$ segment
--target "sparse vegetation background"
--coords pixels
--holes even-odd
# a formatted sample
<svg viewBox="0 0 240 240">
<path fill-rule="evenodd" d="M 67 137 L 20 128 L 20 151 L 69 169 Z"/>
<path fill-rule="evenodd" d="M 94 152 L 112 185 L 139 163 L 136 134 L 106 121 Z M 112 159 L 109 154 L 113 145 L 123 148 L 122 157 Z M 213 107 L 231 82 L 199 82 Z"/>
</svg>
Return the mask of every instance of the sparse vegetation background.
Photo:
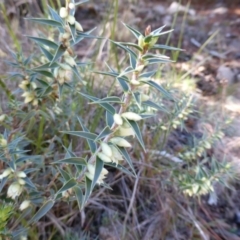
<svg viewBox="0 0 240 240">
<path fill-rule="evenodd" d="M 240 40 L 239 3 L 230 1 L 151 1 L 137 0 L 89 1 L 59 0 L 29 1 L 2 1 L 0 3 L 0 28 L 1 32 L 0 63 L 0 239 L 41 239 L 132 240 L 240 239 L 239 168 L 239 122 Z"/>
</svg>

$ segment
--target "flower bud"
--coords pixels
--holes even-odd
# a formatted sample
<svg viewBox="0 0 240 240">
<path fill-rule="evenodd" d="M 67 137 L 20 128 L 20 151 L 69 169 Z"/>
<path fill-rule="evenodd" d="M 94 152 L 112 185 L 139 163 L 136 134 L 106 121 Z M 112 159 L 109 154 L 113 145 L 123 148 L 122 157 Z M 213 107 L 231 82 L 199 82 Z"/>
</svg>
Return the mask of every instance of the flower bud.
<svg viewBox="0 0 240 240">
<path fill-rule="evenodd" d="M 117 132 L 117 135 L 122 137 L 131 136 L 135 137 L 135 133 L 133 129 L 131 128 L 133 127 L 126 128 L 120 127 Z"/>
<path fill-rule="evenodd" d="M 18 172 L 17 171 L 17 175 L 19 178 L 23 178 L 27 177 L 26 173 L 22 171 Z"/>
<path fill-rule="evenodd" d="M 21 185 L 17 182 L 12 183 L 9 187 L 7 192 L 7 196 L 13 199 L 14 199 L 21 194 L 21 193 L 23 189 Z"/>
<path fill-rule="evenodd" d="M 110 146 L 113 154 L 112 160 L 114 160 L 112 161 L 118 163 L 118 161 L 123 160 L 123 157 L 122 156 L 115 146 L 112 145 Z"/>
<path fill-rule="evenodd" d="M 61 7 L 60 10 L 59 14 L 61 18 L 66 18 L 68 16 L 68 12 L 66 8 L 65 7 Z"/>
<path fill-rule="evenodd" d="M 123 138 L 119 137 L 115 137 L 111 139 L 110 142 L 112 142 L 112 143 L 117 145 L 121 147 L 132 147 L 130 143 L 126 140 Z"/>
<path fill-rule="evenodd" d="M 114 114 L 113 116 L 114 122 L 118 125 L 122 125 L 123 124 L 123 120 L 119 114 Z"/>
<path fill-rule="evenodd" d="M 105 153 L 100 152 L 96 155 L 104 162 L 112 162 L 111 158 L 104 154 Z"/>
<path fill-rule="evenodd" d="M 142 83 L 140 81 L 133 79 L 129 82 L 133 85 L 140 85 Z"/>
<path fill-rule="evenodd" d="M 25 97 L 24 103 L 26 104 L 27 103 L 31 102 L 34 98 L 35 97 L 33 93 L 29 92 L 25 92 L 21 95 L 24 97 Z"/>
<path fill-rule="evenodd" d="M 71 25 L 75 24 L 76 21 L 74 16 L 69 15 L 67 19 L 68 23 Z"/>
<path fill-rule="evenodd" d="M 18 178 L 18 183 L 21 185 L 25 185 L 25 181 L 21 178 L 19 180 Z"/>
<path fill-rule="evenodd" d="M 83 29 L 80 23 L 76 21 L 75 22 L 75 26 L 76 30 L 83 32 Z"/>
<path fill-rule="evenodd" d="M 27 80 L 23 80 L 19 85 L 20 88 L 24 90 L 26 90 L 28 85 L 29 85 L 29 81 Z"/>
<path fill-rule="evenodd" d="M 3 115 L 0 115 L 0 122 L 3 122 L 5 119 L 6 115 L 5 114 L 1 114 Z"/>
<path fill-rule="evenodd" d="M 65 59 L 66 63 L 70 65 L 72 67 L 76 65 L 76 63 L 74 59 L 75 58 L 73 58 L 69 56 L 67 57 L 65 57 Z"/>
<path fill-rule="evenodd" d="M 142 48 L 144 47 L 144 36 L 142 35 L 140 35 L 138 39 L 138 46 Z"/>
<path fill-rule="evenodd" d="M 138 121 L 142 119 L 143 118 L 139 115 L 133 112 L 125 112 L 124 114 L 123 112 L 121 116 L 127 118 L 129 120 Z"/>
<path fill-rule="evenodd" d="M 110 147 L 107 143 L 103 142 L 101 144 L 102 151 L 106 156 L 111 157 L 112 155 L 112 151 Z"/>
<path fill-rule="evenodd" d="M 142 65 L 138 65 L 140 66 L 137 66 L 135 70 L 139 72 L 141 72 L 144 68 L 146 66 Z"/>
<path fill-rule="evenodd" d="M 141 96 L 141 101 L 147 101 L 151 98 L 147 95 L 142 93 L 140 96 Z"/>
<path fill-rule="evenodd" d="M 0 179 L 2 179 L 9 176 L 12 172 L 13 172 L 11 168 L 7 168 L 1 175 L 0 173 Z"/>
<path fill-rule="evenodd" d="M 75 4 L 73 3 L 69 3 L 68 5 L 69 9 L 74 9 L 75 8 Z"/>
<path fill-rule="evenodd" d="M 7 140 L 5 139 L 0 139 L 0 147 L 6 147 L 7 145 Z"/>
<path fill-rule="evenodd" d="M 31 202 L 28 200 L 24 200 L 21 204 L 19 208 L 20 210 L 21 211 L 22 211 L 27 208 L 29 207 Z"/>
</svg>

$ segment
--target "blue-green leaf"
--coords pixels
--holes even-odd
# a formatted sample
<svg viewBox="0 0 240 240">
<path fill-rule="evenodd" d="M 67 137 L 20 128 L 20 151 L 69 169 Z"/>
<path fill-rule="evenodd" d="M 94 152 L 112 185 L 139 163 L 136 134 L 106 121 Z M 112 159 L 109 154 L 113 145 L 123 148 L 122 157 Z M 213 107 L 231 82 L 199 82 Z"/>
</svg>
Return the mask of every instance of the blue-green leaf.
<svg viewBox="0 0 240 240">
<path fill-rule="evenodd" d="M 69 164 L 79 165 L 86 166 L 87 164 L 85 159 L 84 158 L 76 157 L 68 157 L 70 158 L 66 158 L 56 161 L 52 162 L 52 164 L 60 164 L 64 163 Z"/>
<path fill-rule="evenodd" d="M 48 211 L 50 211 L 54 204 L 55 203 L 54 200 L 48 200 L 47 202 L 43 204 L 43 205 L 38 211 L 32 218 L 29 222 L 29 224 L 31 224 L 39 221 L 43 216 L 47 214 Z"/>
<path fill-rule="evenodd" d="M 96 139 L 97 135 L 93 133 L 82 131 L 61 131 L 64 133 L 80 137 L 91 140 L 95 141 L 94 140 Z"/>
<path fill-rule="evenodd" d="M 96 151 L 97 147 L 96 143 L 94 141 L 87 139 L 88 144 L 91 152 L 94 153 Z M 84 125 L 82 121 L 79 117 L 77 117 L 80 124 L 82 128 L 85 132 L 90 132 Z"/>
<path fill-rule="evenodd" d="M 138 125 L 135 121 L 129 120 L 126 119 L 126 120 L 131 126 L 135 133 L 138 140 L 144 151 L 145 151 L 145 147 L 144 142 L 142 138 L 142 135 Z"/>
<path fill-rule="evenodd" d="M 65 54 L 66 49 L 63 45 L 59 45 L 59 46 L 56 51 L 54 57 L 53 57 L 51 62 L 50 65 L 51 65 L 55 62 L 62 56 L 63 56 L 64 52 Z"/>
<path fill-rule="evenodd" d="M 125 173 L 134 177 L 136 176 L 126 168 L 119 164 L 109 162 L 105 162 L 104 165 L 105 165 L 116 168 L 123 172 L 124 173 Z"/>
<path fill-rule="evenodd" d="M 56 195 L 63 192 L 68 190 L 69 189 L 73 187 L 77 184 L 76 180 L 72 178 L 73 179 L 71 179 L 64 184 L 58 191 L 55 195 Z"/>
<path fill-rule="evenodd" d="M 107 136 L 112 133 L 112 132 L 109 127 L 110 126 L 106 126 L 97 137 L 95 140 L 95 142 Z"/>
<path fill-rule="evenodd" d="M 165 108 L 149 100 L 142 102 L 142 104 L 156 109 L 164 112 L 169 113 L 169 111 Z"/>
<path fill-rule="evenodd" d="M 62 23 L 58 21 L 50 19 L 36 18 L 26 18 L 26 20 L 28 20 L 42 24 L 45 24 L 50 26 L 59 27 L 63 27 Z"/>
<path fill-rule="evenodd" d="M 69 181 L 71 178 L 69 174 L 65 171 L 59 167 L 57 167 L 58 170 L 64 179 L 65 181 Z"/>
<path fill-rule="evenodd" d="M 137 39 L 140 38 L 138 37 L 142 35 L 143 36 L 139 31 L 128 25 L 124 23 L 123 24 L 124 26 L 130 30 Z"/>
<path fill-rule="evenodd" d="M 100 107 L 101 106 L 108 111 L 110 111 L 108 112 L 114 115 L 115 114 L 115 110 L 113 106 L 108 103 L 99 103 Z M 81 92 L 78 93 L 85 97 L 91 100 L 91 101 L 95 101 L 96 102 L 100 100 L 101 99 L 96 98 L 96 97 L 85 94 Z"/>
<path fill-rule="evenodd" d="M 117 148 L 123 156 L 128 163 L 134 174 L 136 176 L 135 170 L 133 166 L 132 161 L 128 153 L 125 148 L 117 146 L 114 147 L 118 147 Z"/>
<path fill-rule="evenodd" d="M 44 38 L 33 37 L 31 36 L 26 36 L 31 39 L 37 43 L 45 45 L 55 50 L 58 48 L 58 44 L 57 44 L 54 42 Z"/>
<path fill-rule="evenodd" d="M 161 86 L 155 82 L 151 80 L 149 81 L 142 81 L 145 83 L 151 86 L 162 93 L 164 96 L 170 99 L 173 99 L 172 95 Z"/>
<path fill-rule="evenodd" d="M 83 199 L 83 194 L 81 188 L 78 186 L 76 186 L 73 188 L 76 196 L 79 208 L 80 211 L 82 209 Z"/>
<path fill-rule="evenodd" d="M 106 123 L 109 127 L 110 128 L 111 128 L 114 122 L 113 115 L 111 114 L 107 111 L 106 112 Z"/>
<path fill-rule="evenodd" d="M 92 191 L 97 182 L 97 181 L 99 178 L 103 168 L 104 164 L 102 160 L 100 160 L 97 156 L 96 161 L 94 176 L 91 186 L 91 191 Z"/>
</svg>

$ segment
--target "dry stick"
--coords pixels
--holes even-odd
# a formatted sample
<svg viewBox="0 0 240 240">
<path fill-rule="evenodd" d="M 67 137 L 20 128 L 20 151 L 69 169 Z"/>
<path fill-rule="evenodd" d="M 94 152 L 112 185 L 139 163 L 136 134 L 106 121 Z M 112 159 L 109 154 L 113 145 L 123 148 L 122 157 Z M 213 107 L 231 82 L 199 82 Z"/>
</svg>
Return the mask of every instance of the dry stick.
<svg viewBox="0 0 240 240">
<path fill-rule="evenodd" d="M 142 171 L 142 168 L 138 173 L 134 186 L 133 192 L 132 195 L 128 209 L 125 217 L 123 225 L 126 226 L 126 223 L 130 214 L 132 208 L 134 203 L 136 193 L 138 184 L 140 177 L 140 175 Z"/>
</svg>

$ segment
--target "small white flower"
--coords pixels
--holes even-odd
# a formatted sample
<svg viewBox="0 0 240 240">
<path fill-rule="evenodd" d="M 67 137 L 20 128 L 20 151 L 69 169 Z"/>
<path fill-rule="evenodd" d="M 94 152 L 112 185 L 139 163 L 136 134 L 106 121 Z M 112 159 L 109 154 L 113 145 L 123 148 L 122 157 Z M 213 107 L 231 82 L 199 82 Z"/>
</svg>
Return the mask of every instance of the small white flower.
<svg viewBox="0 0 240 240">
<path fill-rule="evenodd" d="M 140 66 L 137 66 L 135 70 L 139 72 L 141 72 L 144 68 L 146 66 L 142 65 L 138 65 Z"/>
<path fill-rule="evenodd" d="M 117 162 L 123 160 L 123 157 L 122 156 L 115 146 L 111 145 L 110 147 L 111 147 L 113 155 L 111 159 L 113 159 L 111 160 L 117 164 L 119 163 Z"/>
<path fill-rule="evenodd" d="M 29 81 L 27 80 L 23 80 L 19 85 L 20 88 L 24 90 L 26 90 L 28 85 L 29 85 Z"/>
<path fill-rule="evenodd" d="M 148 95 L 141 93 L 140 97 L 141 95 L 141 101 L 145 101 L 149 100 L 150 97 Z"/>
<path fill-rule="evenodd" d="M 66 63 L 67 63 L 72 67 L 76 65 L 76 63 L 74 59 L 75 58 L 73 58 L 70 56 L 66 57 L 65 58 Z"/>
<path fill-rule="evenodd" d="M 21 204 L 19 208 L 20 210 L 21 211 L 22 211 L 27 208 L 29 207 L 31 202 L 28 200 L 24 200 Z"/>
<path fill-rule="evenodd" d="M 12 183 L 9 187 L 7 192 L 7 196 L 13 199 L 14 199 L 22 193 L 23 187 L 17 182 Z"/>
<path fill-rule="evenodd" d="M 135 137 L 135 133 L 133 129 L 132 128 L 132 127 L 127 128 L 121 127 L 120 127 L 117 132 L 118 136 L 124 137 L 128 136 L 132 136 Z"/>
<path fill-rule="evenodd" d="M 24 97 L 25 97 L 24 103 L 26 104 L 27 103 L 31 102 L 35 97 L 33 93 L 29 92 L 25 92 L 21 95 Z"/>
<path fill-rule="evenodd" d="M 7 140 L 2 138 L 1 140 L 0 138 L 0 147 L 6 147 L 7 145 Z"/>
<path fill-rule="evenodd" d="M 7 168 L 1 175 L 0 173 L 0 179 L 2 179 L 10 175 L 13 171 L 11 168 Z"/>
<path fill-rule="evenodd" d="M 0 116 L 0 122 L 3 122 L 5 120 L 6 116 L 7 115 L 3 114 L 1 115 Z"/>
<path fill-rule="evenodd" d="M 133 79 L 129 82 L 133 85 L 140 85 L 142 83 L 140 81 Z"/>
<path fill-rule="evenodd" d="M 102 151 L 106 156 L 111 157 L 112 155 L 112 151 L 110 147 L 107 143 L 103 142 L 101 144 Z"/>
<path fill-rule="evenodd" d="M 23 178 L 27 177 L 26 173 L 22 171 L 18 172 L 17 171 L 17 175 L 19 178 Z"/>
<path fill-rule="evenodd" d="M 18 183 L 21 185 L 25 185 L 25 181 L 21 178 L 19 180 L 18 178 Z"/>
<path fill-rule="evenodd" d="M 119 137 L 115 137 L 111 139 L 110 142 L 112 142 L 112 143 L 117 145 L 121 147 L 132 147 L 130 143 L 126 140 L 123 138 Z"/>
<path fill-rule="evenodd" d="M 137 121 L 141 120 L 143 118 L 141 116 L 133 112 L 125 112 L 124 114 L 123 112 L 121 116 L 126 118 L 130 120 Z"/>
<path fill-rule="evenodd" d="M 59 14 L 61 18 L 66 18 L 68 16 L 68 12 L 66 8 L 65 7 L 61 7 L 60 10 Z"/>
<path fill-rule="evenodd" d="M 83 30 L 82 26 L 79 22 L 75 21 L 75 26 L 76 30 L 83 32 Z"/>
<path fill-rule="evenodd" d="M 88 163 L 87 168 L 89 172 L 88 171 L 85 175 L 91 180 L 93 180 L 95 172 L 95 165 L 91 164 L 89 164 Z M 108 171 L 104 168 L 103 168 L 101 173 L 97 181 L 98 184 L 102 184 L 104 179 L 105 179 L 107 174 L 108 174 Z"/>
<path fill-rule="evenodd" d="M 100 152 L 96 155 L 104 162 L 112 162 L 111 158 L 105 155 L 104 153 Z"/>
<path fill-rule="evenodd" d="M 67 20 L 70 25 L 74 25 L 76 21 L 74 16 L 69 15 L 67 18 Z"/>
<path fill-rule="evenodd" d="M 69 9 L 74 9 L 75 8 L 75 4 L 73 3 L 69 3 L 68 5 Z"/>
<path fill-rule="evenodd" d="M 118 114 L 114 114 L 113 116 L 114 122 L 118 125 L 122 125 L 123 124 L 123 120 L 121 116 Z"/>
</svg>

